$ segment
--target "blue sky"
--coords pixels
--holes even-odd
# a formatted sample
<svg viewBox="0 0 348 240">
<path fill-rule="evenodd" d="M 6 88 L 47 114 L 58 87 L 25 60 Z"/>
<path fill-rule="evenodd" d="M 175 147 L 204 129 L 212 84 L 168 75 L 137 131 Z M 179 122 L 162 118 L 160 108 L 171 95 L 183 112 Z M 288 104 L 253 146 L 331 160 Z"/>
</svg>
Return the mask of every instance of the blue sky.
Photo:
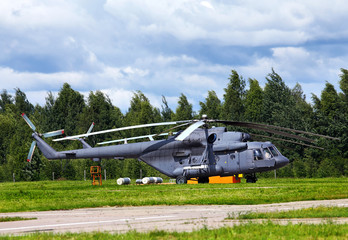
<svg viewBox="0 0 348 240">
<path fill-rule="evenodd" d="M 199 110 L 199 101 L 204 101 L 208 90 L 214 90 L 222 100 L 230 72 L 233 68 L 246 79 L 255 77 L 264 88 L 265 78 L 272 68 L 280 75 L 289 87 L 294 87 L 296 83 L 300 83 L 309 101 L 312 93 L 320 96 L 326 81 L 332 83 L 338 91 L 340 68 L 348 68 L 348 3 L 342 0 L 280 1 L 273 0 L 247 1 L 237 1 L 163 0 L 159 1 L 141 0 L 46 0 L 2 0 L 0 10 L 0 89 L 6 89 L 11 93 L 16 86 L 26 93 L 29 100 L 33 103 L 44 104 L 48 91 L 52 91 L 56 96 L 65 81 L 75 89 L 86 95 L 91 91 L 100 90 L 109 95 L 114 105 L 118 106 L 124 113 L 128 109 L 130 100 L 136 90 L 140 90 L 148 97 L 154 106 L 161 107 L 161 95 L 165 95 L 171 107 L 174 111 L 181 92 L 185 94 L 193 105 L 195 110 Z"/>
</svg>

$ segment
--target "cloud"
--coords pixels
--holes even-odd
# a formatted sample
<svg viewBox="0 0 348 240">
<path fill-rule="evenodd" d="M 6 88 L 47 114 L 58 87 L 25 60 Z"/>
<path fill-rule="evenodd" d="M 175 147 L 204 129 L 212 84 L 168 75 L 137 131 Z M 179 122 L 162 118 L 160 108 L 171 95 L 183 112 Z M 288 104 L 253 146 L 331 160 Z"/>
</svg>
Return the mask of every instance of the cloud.
<svg viewBox="0 0 348 240">
<path fill-rule="evenodd" d="M 123 22 L 130 31 L 136 31 L 142 34 L 149 34 L 157 36 L 163 34 L 169 34 L 178 39 L 186 41 L 203 40 L 225 45 L 231 44 L 245 46 L 263 46 L 271 44 L 298 44 L 313 40 L 318 36 L 324 36 L 323 32 L 332 35 L 331 26 L 346 37 L 348 33 L 341 27 L 337 26 L 331 21 L 333 14 L 335 19 L 348 20 L 345 13 L 348 9 L 348 5 L 341 1 L 328 2 L 324 1 L 262 1 L 258 4 L 253 1 L 234 2 L 222 1 L 214 3 L 214 7 L 207 1 L 161 1 L 154 4 L 150 1 L 109 1 L 104 5 L 105 10 L 111 14 L 116 19 Z"/>
<path fill-rule="evenodd" d="M 48 73 L 32 72 L 20 72 L 10 68 L 0 68 L 0 75 L 4 77 L 7 81 L 2 84 L 3 89 L 11 89 L 18 87 L 25 92 L 29 92 L 30 98 L 36 103 L 45 104 L 45 92 L 51 91 L 57 93 L 65 82 L 70 84 L 72 88 L 88 95 L 89 91 L 101 90 L 109 95 L 115 105 L 119 107 L 125 112 L 128 108 L 133 91 L 139 90 L 146 94 L 156 107 L 160 108 L 162 96 L 163 95 L 172 100 L 177 98 L 182 93 L 189 96 L 189 99 L 195 99 L 200 98 L 205 95 L 208 90 L 220 88 L 226 84 L 220 84 L 216 74 L 221 74 L 221 70 L 228 70 L 227 66 L 212 65 L 184 55 L 180 56 L 170 56 L 166 57 L 159 55 L 160 56 L 142 59 L 138 59 L 133 66 L 115 67 L 106 65 L 97 61 L 100 66 L 100 71 L 94 72 L 89 72 L 77 71 Z M 198 105 L 199 100 L 193 100 L 195 107 Z M 36 93 L 40 94 L 36 97 L 31 97 Z M 168 103 L 175 107 L 172 101 Z"/>
<path fill-rule="evenodd" d="M 44 102 L 44 96 L 47 91 L 58 92 L 64 82 L 68 82 L 74 89 L 86 93 L 100 89 L 110 93 L 115 104 L 126 110 L 133 92 L 137 90 L 143 91 L 158 108 L 161 104 L 161 95 L 165 95 L 174 108 L 180 93 L 185 93 L 197 110 L 209 90 L 213 90 L 222 98 L 231 69 L 235 69 L 246 78 L 256 78 L 264 85 L 265 78 L 272 68 L 281 75 L 288 85 L 293 86 L 298 82 L 308 91 L 320 92 L 327 80 L 337 86 L 339 69 L 346 66 L 348 58 L 346 43 L 348 38 L 348 31 L 343 23 L 348 22 L 348 5 L 343 1 L 277 1 L 273 0 L 253 1 L 212 1 L 192 0 L 164 1 L 137 0 L 75 1 L 3 0 L 0 12 L 0 29 L 1 33 L 0 46 L 0 87 L 9 90 L 18 87 L 36 101 Z"/>
<path fill-rule="evenodd" d="M 259 58 L 255 57 L 256 60 L 251 65 L 235 67 L 244 77 L 257 78 L 263 87 L 266 82 L 265 78 L 269 72 L 270 73 L 272 68 L 278 73 L 289 87 L 294 87 L 296 83 L 300 83 L 306 95 L 310 97 L 312 92 L 320 97 L 320 92 L 324 89 L 326 80 L 331 83 L 339 90 L 338 80 L 339 81 L 340 68 L 345 65 L 345 62 L 348 61 L 348 55 L 343 57 L 329 57 L 325 55 L 322 55 L 317 52 L 307 50 L 302 47 L 280 47 L 278 48 L 272 48 L 272 56 Z"/>
<path fill-rule="evenodd" d="M 214 10 L 214 8 L 210 2 L 206 1 L 202 1 L 199 3 L 203 6 L 212 10 Z"/>
</svg>

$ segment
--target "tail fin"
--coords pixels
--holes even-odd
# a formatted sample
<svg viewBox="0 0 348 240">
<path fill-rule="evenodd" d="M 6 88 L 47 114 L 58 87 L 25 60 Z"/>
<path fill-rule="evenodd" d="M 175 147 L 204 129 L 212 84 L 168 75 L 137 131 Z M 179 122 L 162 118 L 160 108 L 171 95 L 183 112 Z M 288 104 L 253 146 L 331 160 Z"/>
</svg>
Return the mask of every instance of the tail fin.
<svg viewBox="0 0 348 240">
<path fill-rule="evenodd" d="M 49 159 L 56 159 L 58 158 L 58 154 L 56 150 L 55 150 L 41 138 L 40 137 L 38 134 L 39 133 L 33 133 L 32 136 L 36 141 L 36 143 L 38 147 L 46 158 Z"/>
</svg>

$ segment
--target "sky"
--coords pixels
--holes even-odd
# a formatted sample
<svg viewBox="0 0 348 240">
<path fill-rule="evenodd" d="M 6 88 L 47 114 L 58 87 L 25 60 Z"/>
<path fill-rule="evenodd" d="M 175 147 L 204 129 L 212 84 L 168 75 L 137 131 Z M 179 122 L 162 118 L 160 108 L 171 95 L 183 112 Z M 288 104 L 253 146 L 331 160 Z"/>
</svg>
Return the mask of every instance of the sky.
<svg viewBox="0 0 348 240">
<path fill-rule="evenodd" d="M 73 89 L 83 93 L 86 98 L 91 91 L 100 90 L 108 95 L 114 104 L 124 112 L 128 110 L 133 93 L 140 90 L 149 98 L 152 105 L 161 109 L 162 95 L 166 97 L 170 107 L 175 110 L 179 96 L 185 94 L 195 111 L 199 111 L 199 102 L 205 100 L 209 90 L 214 90 L 222 101 L 232 68 L 246 80 L 250 78 L 259 80 L 261 87 L 265 86 L 267 75 L 274 69 L 291 89 L 299 82 L 309 102 L 313 93 L 319 97 L 327 82 L 332 83 L 339 92 L 339 77 L 341 68 L 348 68 L 348 2 L 343 0 L 265 0 L 253 1 L 249 0 L 217 1 L 185 0 L 44 0 L 2 0 L 0 10 L 0 90 L 4 89 L 13 94 L 16 87 L 24 91 L 31 103 L 44 105 L 49 90 L 56 96 L 66 81 Z"/>
</svg>

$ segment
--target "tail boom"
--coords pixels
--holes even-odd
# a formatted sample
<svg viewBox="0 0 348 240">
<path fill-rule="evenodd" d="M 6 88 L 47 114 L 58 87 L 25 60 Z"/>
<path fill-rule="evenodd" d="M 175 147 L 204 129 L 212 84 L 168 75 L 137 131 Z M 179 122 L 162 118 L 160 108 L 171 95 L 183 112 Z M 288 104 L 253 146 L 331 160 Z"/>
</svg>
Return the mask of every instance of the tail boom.
<svg viewBox="0 0 348 240">
<path fill-rule="evenodd" d="M 41 138 L 40 137 L 38 134 L 39 133 L 33 133 L 32 136 L 36 141 L 36 143 L 38 147 L 46 158 L 49 159 L 57 159 L 60 157 L 58 157 L 59 155 L 57 151 L 55 150 Z"/>
</svg>

